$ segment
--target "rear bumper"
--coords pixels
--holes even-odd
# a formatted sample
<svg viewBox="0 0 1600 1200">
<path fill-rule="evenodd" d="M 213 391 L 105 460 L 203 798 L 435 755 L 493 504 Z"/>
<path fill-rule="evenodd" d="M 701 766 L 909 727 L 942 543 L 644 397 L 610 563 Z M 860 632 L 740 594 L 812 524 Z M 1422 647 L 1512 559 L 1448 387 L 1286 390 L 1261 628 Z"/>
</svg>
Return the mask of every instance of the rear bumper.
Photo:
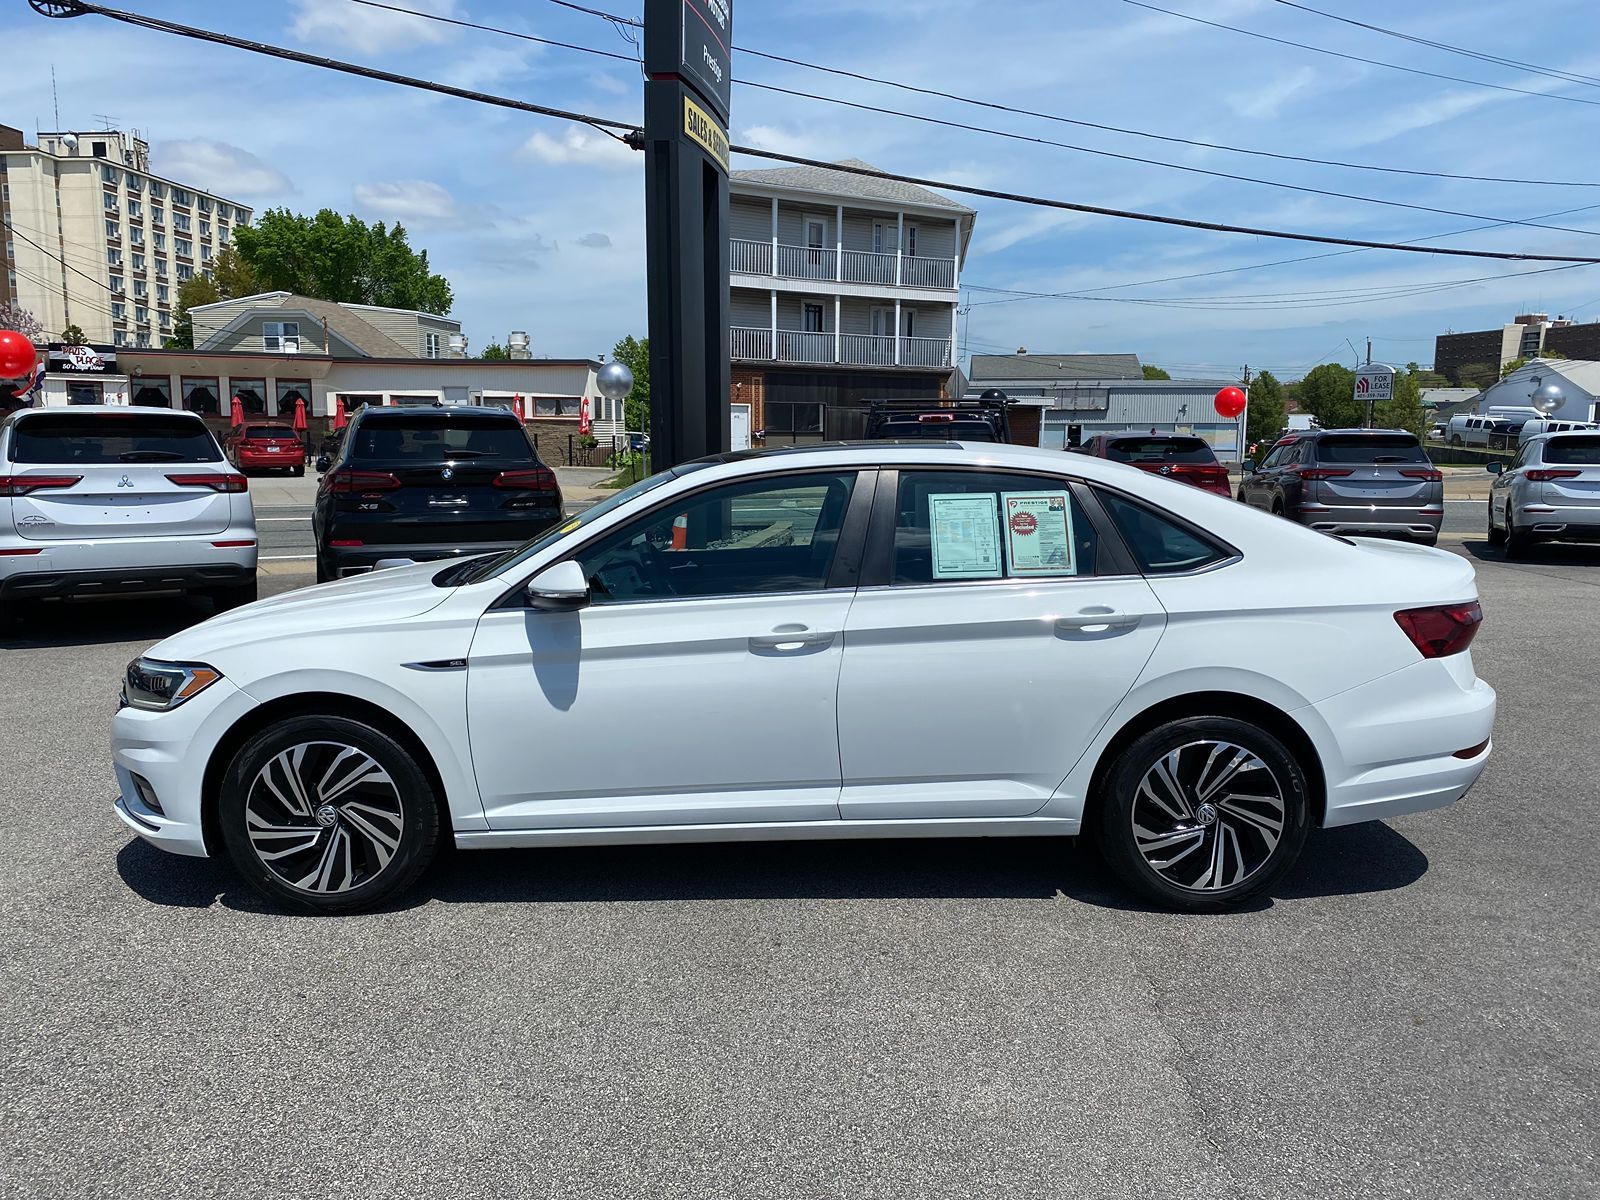
<svg viewBox="0 0 1600 1200">
<path fill-rule="evenodd" d="M 158 592 L 227 586 L 248 581 L 256 573 L 258 554 L 255 529 L 250 525 L 200 537 L 111 539 L 96 541 L 29 542 L 14 538 L 0 538 L 0 549 L 25 550 L 30 553 L 0 555 L 0 596 L 7 598 Z M 220 547 L 212 542 L 247 541 L 249 545 Z"/>
<path fill-rule="evenodd" d="M 1513 505 L 1514 518 L 1518 531 L 1553 540 L 1600 541 L 1600 507 L 1540 502 Z"/>
<path fill-rule="evenodd" d="M 242 470 L 304 467 L 306 460 L 304 452 L 297 449 L 278 454 L 237 454 L 236 465 Z"/>
<path fill-rule="evenodd" d="M 324 561 L 338 575 L 356 574 L 371 570 L 380 561 L 388 559 L 410 559 L 417 562 L 437 561 L 506 552 L 521 546 L 526 538 L 503 542 L 460 544 L 427 543 L 423 544 L 366 545 L 359 547 L 330 547 L 320 551 Z"/>
<path fill-rule="evenodd" d="M 1497 703 L 1493 689 L 1474 675 L 1469 654 L 1424 661 L 1294 713 L 1317 745 L 1327 785 L 1324 827 L 1334 827 L 1438 808 L 1460 799 L 1482 774 L 1492 748 L 1489 744 Z M 1467 750 L 1477 750 L 1468 758 L 1457 757 Z"/>
<path fill-rule="evenodd" d="M 1303 524 L 1320 532 L 1369 536 L 1393 536 L 1417 538 L 1437 538 L 1444 516 L 1442 502 L 1419 506 L 1337 505 L 1303 502 L 1296 511 L 1296 518 Z"/>
</svg>

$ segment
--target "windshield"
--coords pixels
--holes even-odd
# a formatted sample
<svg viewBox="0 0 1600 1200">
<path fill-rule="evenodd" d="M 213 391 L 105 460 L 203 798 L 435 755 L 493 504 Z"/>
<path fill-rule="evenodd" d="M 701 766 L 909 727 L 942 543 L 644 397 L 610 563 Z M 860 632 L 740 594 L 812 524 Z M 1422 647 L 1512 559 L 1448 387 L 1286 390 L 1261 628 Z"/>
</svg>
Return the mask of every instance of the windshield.
<svg viewBox="0 0 1600 1200">
<path fill-rule="evenodd" d="M 203 422 L 196 417 L 113 413 L 35 414 L 17 421 L 13 428 L 11 458 L 15 463 L 74 465 L 112 464 L 144 461 L 198 463 L 223 461 L 220 450 Z"/>
<path fill-rule="evenodd" d="M 513 416 L 501 420 L 443 412 L 421 412 L 365 420 L 359 425 L 350 454 L 350 461 L 402 462 L 406 461 L 435 462 L 455 458 L 491 458 L 530 461 L 535 457 L 527 433 Z"/>
<path fill-rule="evenodd" d="M 1551 438 L 1544 447 L 1543 460 L 1545 464 L 1576 465 L 1600 465 L 1600 436 L 1566 436 Z"/>
<path fill-rule="evenodd" d="M 514 569 L 560 539 L 589 525 L 637 498 L 690 471 L 713 465 L 709 463 L 689 463 L 650 476 L 620 491 L 538 536 L 515 550 L 475 562 L 471 570 L 459 574 L 449 573 L 435 580 L 445 587 L 474 582 Z"/>
<path fill-rule="evenodd" d="M 1209 445 L 1199 438 L 1157 437 L 1117 438 L 1107 445 L 1107 457 L 1120 462 L 1135 462 L 1143 460 L 1156 460 L 1168 463 L 1193 464 L 1211 464 L 1217 461 Z"/>
<path fill-rule="evenodd" d="M 1317 444 L 1316 457 L 1320 463 L 1354 465 L 1372 465 L 1388 463 L 1424 463 L 1428 461 L 1417 439 L 1409 434 L 1390 435 L 1356 435 L 1323 437 Z"/>
</svg>

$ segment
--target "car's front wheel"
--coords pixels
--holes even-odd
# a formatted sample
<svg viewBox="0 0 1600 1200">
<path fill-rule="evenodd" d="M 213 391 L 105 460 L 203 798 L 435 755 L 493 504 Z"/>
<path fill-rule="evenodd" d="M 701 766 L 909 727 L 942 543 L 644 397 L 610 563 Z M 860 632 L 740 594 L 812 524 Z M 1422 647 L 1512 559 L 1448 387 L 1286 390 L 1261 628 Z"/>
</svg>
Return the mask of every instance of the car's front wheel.
<svg viewBox="0 0 1600 1200">
<path fill-rule="evenodd" d="M 1306 779 L 1300 764 L 1276 736 L 1250 723 L 1227 717 L 1195 717 L 1168 722 L 1140 736 L 1117 757 L 1101 788 L 1094 823 L 1098 844 L 1109 866 L 1126 885 L 1167 907 L 1194 912 L 1216 911 L 1238 906 L 1272 886 L 1297 860 L 1308 831 L 1310 809 Z"/>
<path fill-rule="evenodd" d="M 255 735 L 240 749 L 224 776 L 219 808 L 220 829 L 233 863 L 256 890 L 279 905 L 317 914 L 353 913 L 378 905 L 408 888 L 432 861 L 439 835 L 439 807 L 430 781 L 409 750 L 385 732 L 359 721 L 337 716 L 301 716 L 280 721 Z"/>
</svg>

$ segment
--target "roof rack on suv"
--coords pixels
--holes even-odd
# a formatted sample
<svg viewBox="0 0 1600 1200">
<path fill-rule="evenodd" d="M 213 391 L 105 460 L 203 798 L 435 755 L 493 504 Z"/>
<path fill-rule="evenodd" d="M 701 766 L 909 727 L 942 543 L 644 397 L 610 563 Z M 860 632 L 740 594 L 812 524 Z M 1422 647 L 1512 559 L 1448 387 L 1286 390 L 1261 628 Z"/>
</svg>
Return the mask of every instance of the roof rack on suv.
<svg viewBox="0 0 1600 1200">
<path fill-rule="evenodd" d="M 1008 406 L 1012 403 L 1000 389 L 991 389 L 976 399 L 916 398 L 868 398 L 867 437 L 871 440 L 944 438 L 963 440 L 1009 442 Z"/>
</svg>

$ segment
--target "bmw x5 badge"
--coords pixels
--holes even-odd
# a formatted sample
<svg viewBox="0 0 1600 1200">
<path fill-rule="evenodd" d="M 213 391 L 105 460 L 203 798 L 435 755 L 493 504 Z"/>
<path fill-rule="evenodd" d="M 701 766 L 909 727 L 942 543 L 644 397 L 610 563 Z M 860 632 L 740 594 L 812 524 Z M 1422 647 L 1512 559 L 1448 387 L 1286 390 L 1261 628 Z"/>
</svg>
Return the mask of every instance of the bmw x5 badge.
<svg viewBox="0 0 1600 1200">
<path fill-rule="evenodd" d="M 441 470 L 441 478 L 445 481 L 453 480 L 454 474 L 453 468 L 446 466 Z"/>
</svg>

